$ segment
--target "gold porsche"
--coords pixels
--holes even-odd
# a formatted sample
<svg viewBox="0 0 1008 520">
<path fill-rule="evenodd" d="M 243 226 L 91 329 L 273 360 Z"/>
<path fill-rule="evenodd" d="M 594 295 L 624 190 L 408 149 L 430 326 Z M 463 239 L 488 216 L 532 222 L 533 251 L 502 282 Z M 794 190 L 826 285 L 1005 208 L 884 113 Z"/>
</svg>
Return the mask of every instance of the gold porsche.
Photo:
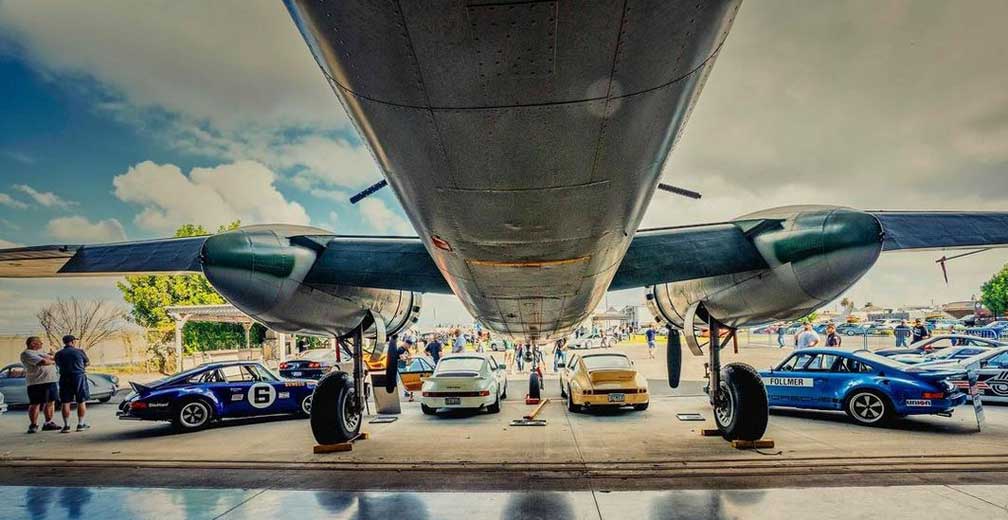
<svg viewBox="0 0 1008 520">
<path fill-rule="evenodd" d="M 581 354 L 573 354 L 560 372 L 561 394 L 566 400 L 568 410 L 575 412 L 586 408 L 631 406 L 636 410 L 647 410 L 649 403 L 649 395 L 647 381 L 635 368 L 632 361 L 623 353 L 609 351 Z"/>
</svg>

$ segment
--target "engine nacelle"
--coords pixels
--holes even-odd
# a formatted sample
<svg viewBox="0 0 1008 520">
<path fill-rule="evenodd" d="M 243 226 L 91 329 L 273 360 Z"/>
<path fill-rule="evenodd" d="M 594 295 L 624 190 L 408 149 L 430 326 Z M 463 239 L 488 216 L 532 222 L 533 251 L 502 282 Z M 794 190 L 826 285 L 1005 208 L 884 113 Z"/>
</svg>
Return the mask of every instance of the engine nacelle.
<svg viewBox="0 0 1008 520">
<path fill-rule="evenodd" d="M 763 222 L 752 238 L 754 245 L 769 267 L 754 271 L 652 286 L 647 295 L 647 303 L 659 324 L 669 323 L 682 329 L 687 311 L 694 304 L 701 303 L 696 319 L 703 320 L 712 317 L 724 325 L 737 328 L 782 320 L 798 319 L 831 302 L 854 284 L 875 264 L 882 250 L 882 228 L 877 219 L 870 214 L 847 208 L 816 206 L 796 206 L 772 209 L 740 217 L 734 221 L 744 229 L 756 223 Z"/>
<path fill-rule="evenodd" d="M 203 271 L 216 290 L 237 308 L 274 330 L 290 333 L 343 336 L 361 324 L 370 310 L 384 319 L 387 335 L 395 334 L 418 320 L 422 295 L 408 291 L 319 284 L 306 284 L 305 279 L 317 260 L 318 252 L 313 248 L 293 243 L 289 237 L 301 235 L 325 235 L 326 231 L 298 226 L 271 225 L 267 226 L 252 226 L 212 236 L 206 240 L 202 250 Z"/>
</svg>

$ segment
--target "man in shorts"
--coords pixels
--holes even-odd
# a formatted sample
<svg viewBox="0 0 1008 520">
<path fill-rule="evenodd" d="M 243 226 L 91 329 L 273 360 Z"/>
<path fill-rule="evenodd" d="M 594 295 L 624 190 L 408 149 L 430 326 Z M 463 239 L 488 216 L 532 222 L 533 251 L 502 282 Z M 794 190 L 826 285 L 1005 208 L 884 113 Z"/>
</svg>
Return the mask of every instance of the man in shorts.
<svg viewBox="0 0 1008 520">
<path fill-rule="evenodd" d="M 649 358 L 654 359 L 655 357 L 654 352 L 656 348 L 656 337 L 657 333 L 652 324 L 648 328 L 645 332 L 645 336 L 647 342 Z"/>
<path fill-rule="evenodd" d="M 40 428 L 44 431 L 61 430 L 53 421 L 55 403 L 58 398 L 58 375 L 54 360 L 49 354 L 42 351 L 43 343 L 39 337 L 33 336 L 26 339 L 26 348 L 20 355 L 21 362 L 25 369 L 27 391 L 29 402 L 28 412 L 30 423 L 27 433 L 31 434 L 39 431 L 38 418 L 41 410 L 45 418 L 45 422 Z"/>
<path fill-rule="evenodd" d="M 59 370 L 59 395 L 62 406 L 62 414 L 64 425 L 60 433 L 70 433 L 69 422 L 71 403 L 76 403 L 78 420 L 77 431 L 83 431 L 91 427 L 85 423 L 86 407 L 86 402 L 90 397 L 88 381 L 86 375 L 86 370 L 89 360 L 85 352 L 77 347 L 77 339 L 71 335 L 63 336 L 64 348 L 55 354 L 54 359 Z"/>
</svg>

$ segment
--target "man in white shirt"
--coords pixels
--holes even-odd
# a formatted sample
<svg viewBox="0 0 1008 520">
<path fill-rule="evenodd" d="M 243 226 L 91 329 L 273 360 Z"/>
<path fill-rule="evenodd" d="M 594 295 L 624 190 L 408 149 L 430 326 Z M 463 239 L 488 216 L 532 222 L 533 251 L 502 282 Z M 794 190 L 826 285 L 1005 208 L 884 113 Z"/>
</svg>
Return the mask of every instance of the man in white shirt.
<svg viewBox="0 0 1008 520">
<path fill-rule="evenodd" d="M 26 348 L 20 355 L 21 362 L 25 369 L 27 392 L 29 400 L 28 414 L 30 419 L 30 424 L 27 434 L 35 433 L 39 430 L 38 421 L 39 411 L 42 410 L 46 420 L 41 429 L 47 431 L 61 429 L 53 421 L 55 402 L 58 398 L 58 383 L 59 378 L 53 357 L 42 351 L 43 343 L 39 337 L 31 336 L 26 341 Z"/>
<path fill-rule="evenodd" d="M 796 336 L 796 350 L 800 350 L 809 348 L 813 348 L 819 345 L 820 341 L 820 337 L 814 330 L 811 323 L 805 323 L 803 327 L 803 331 Z"/>
</svg>

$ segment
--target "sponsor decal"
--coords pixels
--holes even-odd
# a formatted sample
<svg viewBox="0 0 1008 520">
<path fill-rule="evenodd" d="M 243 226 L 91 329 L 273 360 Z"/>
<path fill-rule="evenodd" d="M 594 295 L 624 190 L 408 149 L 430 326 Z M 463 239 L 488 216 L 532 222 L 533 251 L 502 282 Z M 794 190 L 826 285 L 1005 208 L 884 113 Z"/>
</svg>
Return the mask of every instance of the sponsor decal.
<svg viewBox="0 0 1008 520">
<path fill-rule="evenodd" d="M 277 398 L 277 391 L 273 386 L 267 383 L 259 382 L 250 386 L 248 392 L 248 402 L 254 407 L 258 409 L 263 409 L 268 407 L 274 403 Z"/>
<path fill-rule="evenodd" d="M 981 383 L 978 382 L 978 385 L 985 384 L 987 389 L 993 394 L 997 396 L 1008 396 L 1008 371 L 1004 371 L 996 375 L 992 376 L 985 381 Z"/>
<path fill-rule="evenodd" d="M 302 387 L 307 385 L 307 383 L 302 381 L 290 381 L 284 383 L 284 387 Z"/>
<path fill-rule="evenodd" d="M 763 377 L 764 383 L 768 386 L 793 387 L 804 387 L 811 388 L 815 386 L 812 378 L 782 377 Z"/>
<path fill-rule="evenodd" d="M 241 401 L 244 399 L 244 395 L 242 394 L 232 394 L 231 399 L 233 401 Z"/>
<path fill-rule="evenodd" d="M 931 407 L 931 400 L 920 400 L 908 399 L 905 404 L 910 407 Z"/>
<path fill-rule="evenodd" d="M 278 398 L 282 399 L 286 399 L 290 398 L 290 393 L 288 392 L 279 392 L 278 394 Z"/>
<path fill-rule="evenodd" d="M 169 402 L 152 402 L 148 403 L 148 408 L 165 408 L 169 406 Z"/>
</svg>

